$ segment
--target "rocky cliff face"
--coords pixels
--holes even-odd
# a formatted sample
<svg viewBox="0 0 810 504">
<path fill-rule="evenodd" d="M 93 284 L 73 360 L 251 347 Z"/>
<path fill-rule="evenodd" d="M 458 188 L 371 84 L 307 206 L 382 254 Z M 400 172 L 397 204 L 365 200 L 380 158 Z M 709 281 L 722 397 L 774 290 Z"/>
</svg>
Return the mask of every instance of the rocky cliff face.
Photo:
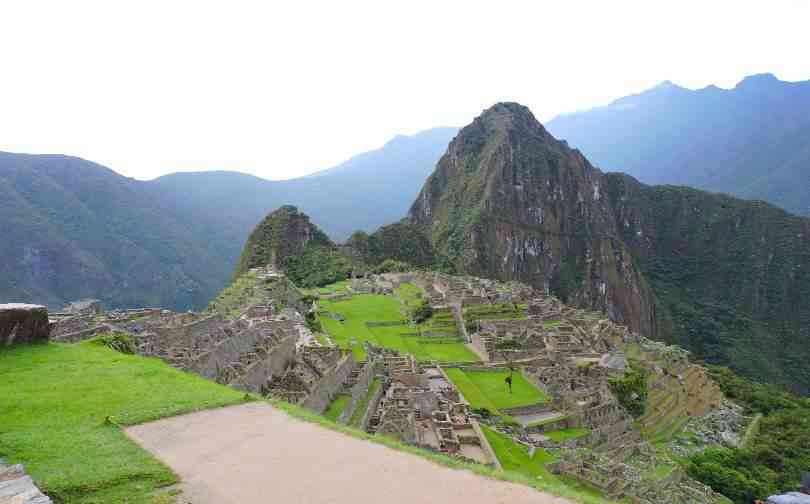
<svg viewBox="0 0 810 504">
<path fill-rule="evenodd" d="M 522 281 L 558 295 L 566 302 L 606 312 L 615 320 L 647 334 L 656 332 L 653 297 L 619 236 L 611 203 L 605 195 L 604 175 L 592 166 L 579 152 L 556 140 L 545 130 L 526 107 L 513 103 L 501 103 L 487 110 L 453 140 L 410 210 L 410 220 L 427 230 L 439 255 L 443 257 L 457 270 L 480 276 Z"/>
<path fill-rule="evenodd" d="M 409 212 L 409 223 L 420 227 L 431 240 L 439 264 L 446 263 L 456 271 L 506 280 L 520 280 L 553 293 L 569 303 L 606 312 L 611 318 L 653 338 L 682 344 L 709 362 L 727 364 L 749 376 L 777 383 L 804 393 L 810 392 L 810 302 L 810 221 L 768 205 L 682 187 L 647 186 L 626 175 L 601 173 L 578 151 L 552 137 L 524 106 L 503 102 L 487 110 L 453 140 Z"/>
</svg>

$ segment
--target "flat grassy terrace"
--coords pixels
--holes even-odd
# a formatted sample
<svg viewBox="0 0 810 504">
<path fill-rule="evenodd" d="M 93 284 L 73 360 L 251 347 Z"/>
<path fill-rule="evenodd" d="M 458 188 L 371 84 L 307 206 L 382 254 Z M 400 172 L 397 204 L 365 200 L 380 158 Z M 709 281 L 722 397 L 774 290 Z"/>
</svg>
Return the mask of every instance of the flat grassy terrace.
<svg viewBox="0 0 810 504">
<path fill-rule="evenodd" d="M 419 328 L 410 326 L 406 322 L 407 317 L 403 300 L 415 300 L 419 291 L 417 287 L 410 284 L 404 284 L 399 290 L 400 294 L 399 298 L 393 296 L 370 294 L 353 295 L 351 299 L 337 301 L 319 300 L 319 311 L 341 314 L 343 321 L 321 315 L 319 318 L 323 327 L 329 334 L 333 342 L 341 348 L 351 349 L 358 360 L 365 360 L 364 342 L 368 341 L 375 345 L 414 355 L 417 360 L 424 361 L 455 362 L 475 362 L 479 360 L 476 354 L 466 347 L 458 336 L 443 338 L 434 338 L 419 336 L 420 331 L 433 329 L 433 319 L 429 320 Z M 403 322 L 393 326 L 374 326 L 375 322 Z"/>
<path fill-rule="evenodd" d="M 351 401 L 351 396 L 346 394 L 338 394 L 332 401 L 323 415 L 328 419 L 336 422 Z"/>
<path fill-rule="evenodd" d="M 554 475 L 545 468 L 545 464 L 552 462 L 555 457 L 541 448 L 536 448 L 533 455 L 529 457 L 529 448 L 515 441 L 511 438 L 490 428 L 485 425 L 481 425 L 483 432 L 504 470 L 519 473 L 547 485 L 556 486 L 563 485 L 570 489 L 581 502 L 590 502 L 607 504 L 618 502 L 605 498 L 601 492 L 580 483 L 570 478 Z M 630 504 L 625 501 L 618 501 L 624 504 Z"/>
<path fill-rule="evenodd" d="M 511 374 L 509 370 L 487 371 L 467 371 L 457 368 L 446 368 L 445 371 L 453 383 L 469 402 L 472 408 L 489 410 L 494 413 L 498 413 L 502 409 L 533 405 L 547 400 L 545 394 L 525 379 L 519 371 L 512 374 L 513 379 L 512 392 L 510 393 L 504 379 Z"/>
<path fill-rule="evenodd" d="M 197 410 L 240 403 L 245 394 L 172 368 L 159 360 L 121 354 L 89 341 L 77 345 L 49 344 L 14 347 L 0 351 L 0 456 L 13 463 L 23 463 L 37 483 L 57 502 L 86 504 L 124 502 L 131 504 L 169 502 L 169 496 L 160 493 L 159 488 L 178 482 L 171 470 L 127 438 L 119 427 L 104 421 L 109 416 L 119 425 L 130 425 Z"/>
</svg>

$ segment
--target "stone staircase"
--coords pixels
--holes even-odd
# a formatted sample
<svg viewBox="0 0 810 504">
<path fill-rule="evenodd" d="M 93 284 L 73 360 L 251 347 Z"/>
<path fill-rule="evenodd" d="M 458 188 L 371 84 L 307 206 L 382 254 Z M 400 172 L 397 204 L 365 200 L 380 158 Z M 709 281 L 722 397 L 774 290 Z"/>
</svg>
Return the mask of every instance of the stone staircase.
<svg viewBox="0 0 810 504">
<path fill-rule="evenodd" d="M 17 465 L 7 466 L 0 463 L 0 504 L 52 504 L 51 499 L 42 493 L 34 483 L 31 477 L 26 474 L 22 465 Z"/>
</svg>

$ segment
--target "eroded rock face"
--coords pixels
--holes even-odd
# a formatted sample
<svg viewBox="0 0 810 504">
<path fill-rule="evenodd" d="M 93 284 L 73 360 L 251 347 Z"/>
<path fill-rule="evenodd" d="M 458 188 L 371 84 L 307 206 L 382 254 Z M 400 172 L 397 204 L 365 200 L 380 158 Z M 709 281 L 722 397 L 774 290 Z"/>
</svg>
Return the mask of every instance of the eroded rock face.
<svg viewBox="0 0 810 504">
<path fill-rule="evenodd" d="M 49 340 L 50 328 L 47 309 L 45 306 L 28 304 L 12 303 L 10 304 L 0 304 L 0 347 L 8 346 L 17 343 L 30 343 Z"/>
<path fill-rule="evenodd" d="M 587 161 L 582 154 L 550 135 L 526 107 L 513 103 L 502 103 L 488 109 L 454 139 L 410 210 L 409 220 L 426 230 L 438 252 L 459 271 L 483 277 L 522 281 L 544 291 L 550 291 L 567 303 L 605 312 L 614 320 L 644 334 L 655 334 L 654 301 L 628 250 L 620 239 L 611 203 L 605 196 L 604 175 Z"/>
</svg>

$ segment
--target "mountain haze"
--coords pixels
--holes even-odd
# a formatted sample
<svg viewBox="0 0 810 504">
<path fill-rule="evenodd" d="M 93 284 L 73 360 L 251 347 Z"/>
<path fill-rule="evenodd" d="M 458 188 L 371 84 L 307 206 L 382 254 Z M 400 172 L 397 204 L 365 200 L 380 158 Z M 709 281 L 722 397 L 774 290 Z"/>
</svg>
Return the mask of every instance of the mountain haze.
<svg viewBox="0 0 810 504">
<path fill-rule="evenodd" d="M 109 307 L 160 306 L 176 309 L 203 308 L 227 283 L 236 268 L 242 246 L 255 226 L 272 210 L 291 203 L 312 216 L 330 236 L 343 240 L 355 229 L 371 229 L 405 216 L 408 206 L 456 131 L 452 128 L 437 128 L 410 136 L 398 136 L 378 150 L 356 156 L 342 164 L 309 177 L 284 181 L 270 181 L 237 172 L 178 173 L 147 182 L 127 178 L 99 164 L 70 156 L 0 153 L 0 214 L 3 218 L 0 240 L 0 301 L 39 302 L 57 308 L 69 301 L 85 297 L 101 298 Z"/>
<path fill-rule="evenodd" d="M 810 81 L 782 82 L 770 73 L 746 77 L 731 90 L 713 86 L 691 91 L 667 81 L 642 93 L 618 99 L 607 106 L 557 117 L 547 124 L 549 131 L 579 149 L 597 166 L 605 170 L 625 172 L 646 183 L 687 185 L 711 191 L 728 193 L 745 198 L 761 199 L 798 214 L 810 216 Z"/>
</svg>

